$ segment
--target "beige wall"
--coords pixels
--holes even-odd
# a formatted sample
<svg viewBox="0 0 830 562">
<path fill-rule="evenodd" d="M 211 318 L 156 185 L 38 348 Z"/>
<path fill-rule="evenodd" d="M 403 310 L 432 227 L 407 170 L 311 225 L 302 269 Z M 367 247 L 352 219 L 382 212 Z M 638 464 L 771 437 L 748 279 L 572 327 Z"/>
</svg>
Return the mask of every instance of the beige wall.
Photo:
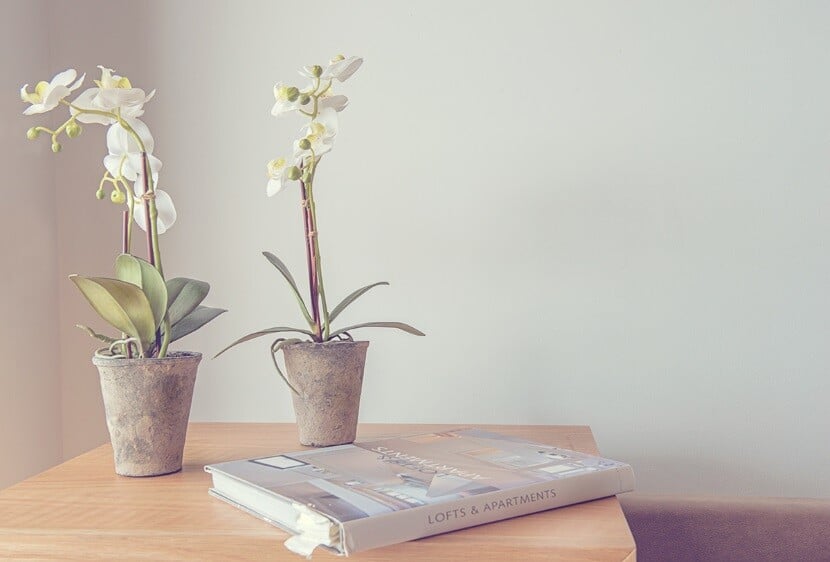
<svg viewBox="0 0 830 562">
<path fill-rule="evenodd" d="M 66 276 L 75 273 L 94 275 L 112 275 L 114 260 L 120 251 L 121 209 L 107 200 L 98 201 L 94 195 L 104 171 L 102 160 L 107 153 L 105 127 L 98 125 L 87 125 L 80 137 L 64 143 L 66 147 L 55 161 L 57 206 L 61 211 L 58 218 L 60 252 L 58 262 L 60 300 L 62 421 L 64 453 L 66 457 L 74 456 L 108 440 L 97 372 L 91 362 L 91 356 L 98 343 L 73 326 L 78 323 L 92 326 L 103 332 L 109 329 L 97 317 Z M 150 81 L 144 69 L 155 62 L 147 55 L 153 31 L 146 2 L 126 0 L 100 2 L 50 2 L 53 42 L 61 47 L 52 53 L 52 66 L 62 69 L 72 67 L 88 74 L 85 88 L 100 76 L 99 64 L 126 73 L 139 85 Z M 72 20 L 74 25 L 63 25 Z"/>
<path fill-rule="evenodd" d="M 3 209 L 9 209 L 0 225 L 3 235 L 4 276 L 0 280 L 2 306 L 9 320 L 0 324 L 0 384 L 9 391 L 0 394 L 0 445 L 4 462 L 0 464 L 0 488 L 107 441 L 107 436 L 97 374 L 89 359 L 97 343 L 73 326 L 80 322 L 104 331 L 104 327 L 67 279 L 69 273 L 109 274 L 119 247 L 119 212 L 111 203 L 98 201 L 93 197 L 103 170 L 100 164 L 106 150 L 104 127 L 89 125 L 78 139 L 63 140 L 64 151 L 53 155 L 46 140 L 26 141 L 25 130 L 36 123 L 55 123 L 64 115 L 58 111 L 37 118 L 19 115 L 24 107 L 15 94 L 23 82 L 50 78 L 57 71 L 71 66 L 88 73 L 87 85 L 100 74 L 95 65 L 127 65 L 138 80 L 144 82 L 141 69 L 150 62 L 146 55 L 146 8 L 141 2 L 17 2 L 4 3 L 2 23 L 3 95 L 0 99 L 3 114 L 1 162 L 7 171 Z"/>
<path fill-rule="evenodd" d="M 0 167 L 3 171 L 0 234 L 2 273 L 0 277 L 0 309 L 3 315 L 0 325 L 0 460 L 0 488 L 59 462 L 62 457 L 61 410 L 59 368 L 59 353 L 56 207 L 50 146 L 48 142 L 28 142 L 24 133 L 34 123 L 20 114 L 25 107 L 15 93 L 26 80 L 32 84 L 51 75 L 46 4 L 40 1 L 3 4 L 0 26 Z"/>
<path fill-rule="evenodd" d="M 318 175 L 318 207 L 329 294 L 335 300 L 362 284 L 386 278 L 393 286 L 363 297 L 342 321 L 408 320 L 428 333 L 427 339 L 379 331 L 360 334 L 371 339 L 362 420 L 591 424 L 604 453 L 633 462 L 643 491 L 830 496 L 827 447 L 830 423 L 824 402 L 830 393 L 828 207 L 830 105 L 828 4 L 820 2 L 665 3 L 661 2 L 316 2 L 313 14 L 288 2 L 179 2 L 53 2 L 53 67 L 111 65 L 158 94 L 145 114 L 164 165 L 162 187 L 173 194 L 181 218 L 163 240 L 166 273 L 208 279 L 214 288 L 209 302 L 232 310 L 181 345 L 211 354 L 246 331 L 300 320 L 291 297 L 260 251 L 273 250 L 302 278 L 301 228 L 295 192 L 268 199 L 264 196 L 264 163 L 287 149 L 299 122 L 274 122 L 268 113 L 273 82 L 294 77 L 296 68 L 342 51 L 366 56 L 365 68 L 343 87 L 353 102 L 341 118 L 341 135 Z M 101 131 L 89 130 L 54 161 L 57 182 L 63 442 L 67 456 L 106 440 L 95 373 L 89 365 L 91 343 L 71 325 L 93 318 L 63 276 L 74 271 L 107 272 L 114 252 L 112 209 L 91 199 L 104 150 Z M 272 370 L 265 343 L 251 343 L 201 366 L 192 413 L 195 420 L 291 420 L 289 395 Z"/>
</svg>

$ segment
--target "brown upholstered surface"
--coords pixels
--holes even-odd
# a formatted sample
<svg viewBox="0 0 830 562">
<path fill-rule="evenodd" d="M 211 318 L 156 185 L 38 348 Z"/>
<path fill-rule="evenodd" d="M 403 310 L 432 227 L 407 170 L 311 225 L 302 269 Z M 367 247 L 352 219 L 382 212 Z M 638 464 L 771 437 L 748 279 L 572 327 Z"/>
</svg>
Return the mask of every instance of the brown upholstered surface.
<svg viewBox="0 0 830 562">
<path fill-rule="evenodd" d="M 793 561 L 798 562 L 830 562 L 830 500 L 777 498 L 711 497 L 648 495 L 632 493 L 619 496 L 637 545 L 638 562 L 702 562 L 713 561 L 736 562 Z"/>
</svg>

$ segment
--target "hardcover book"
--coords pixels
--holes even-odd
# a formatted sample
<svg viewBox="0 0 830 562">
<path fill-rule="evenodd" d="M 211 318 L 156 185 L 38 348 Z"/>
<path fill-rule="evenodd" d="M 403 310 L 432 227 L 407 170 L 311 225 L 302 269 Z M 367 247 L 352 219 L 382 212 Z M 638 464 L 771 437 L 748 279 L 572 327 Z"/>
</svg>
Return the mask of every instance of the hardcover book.
<svg viewBox="0 0 830 562">
<path fill-rule="evenodd" d="M 634 488 L 634 474 L 629 464 L 471 428 L 443 432 L 367 440 L 346 445 L 215 464 L 204 467 L 214 479 L 210 494 L 292 533 L 285 546 L 306 557 L 319 545 L 342 555 L 626 492 Z"/>
</svg>

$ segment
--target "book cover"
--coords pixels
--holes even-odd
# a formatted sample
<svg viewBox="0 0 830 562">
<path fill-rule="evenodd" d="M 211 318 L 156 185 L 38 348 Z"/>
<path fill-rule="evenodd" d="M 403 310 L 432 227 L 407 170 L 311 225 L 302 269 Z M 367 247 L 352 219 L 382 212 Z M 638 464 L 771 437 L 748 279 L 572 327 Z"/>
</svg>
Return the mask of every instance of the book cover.
<svg viewBox="0 0 830 562">
<path fill-rule="evenodd" d="M 299 554 L 308 555 L 320 545 L 345 554 L 621 493 L 634 489 L 633 469 L 625 463 L 471 428 L 440 432 L 369 440 L 346 445 L 215 464 L 204 468 L 213 475 L 212 494 L 295 535 L 285 545 Z"/>
</svg>

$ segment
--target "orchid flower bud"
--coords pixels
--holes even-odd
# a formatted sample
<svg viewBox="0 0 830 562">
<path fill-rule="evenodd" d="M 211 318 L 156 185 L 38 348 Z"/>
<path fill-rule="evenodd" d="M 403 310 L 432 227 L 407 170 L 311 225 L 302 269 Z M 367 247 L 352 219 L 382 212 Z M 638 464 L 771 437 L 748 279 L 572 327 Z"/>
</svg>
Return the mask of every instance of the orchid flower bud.
<svg viewBox="0 0 830 562">
<path fill-rule="evenodd" d="M 288 88 L 286 93 L 287 95 L 287 100 L 291 102 L 293 102 L 297 100 L 300 95 L 299 89 L 293 86 Z"/>
<path fill-rule="evenodd" d="M 110 196 L 111 201 L 115 204 L 123 204 L 126 200 L 126 196 L 122 191 L 118 190 L 113 190 Z"/>
<path fill-rule="evenodd" d="M 53 142 L 51 146 L 52 151 L 55 153 L 56 153 L 60 152 L 62 148 L 61 144 L 57 142 Z"/>
<path fill-rule="evenodd" d="M 298 144 L 299 148 L 303 150 L 308 150 L 311 146 L 311 144 L 308 138 L 304 138 L 300 140 L 299 139 Z"/>
<path fill-rule="evenodd" d="M 75 138 L 81 134 L 82 128 L 76 121 L 72 120 L 66 127 L 66 133 L 69 138 Z"/>
<path fill-rule="evenodd" d="M 287 177 L 291 180 L 299 180 L 302 174 L 299 168 L 295 166 L 293 166 L 287 170 Z"/>
<path fill-rule="evenodd" d="M 321 76 L 323 71 L 322 67 L 318 65 L 314 65 L 308 69 L 313 76 L 315 77 L 319 77 Z"/>
<path fill-rule="evenodd" d="M 35 127 L 31 127 L 33 128 L 28 129 L 26 135 L 29 140 L 34 140 L 38 138 L 40 133 L 40 131 Z"/>
</svg>

